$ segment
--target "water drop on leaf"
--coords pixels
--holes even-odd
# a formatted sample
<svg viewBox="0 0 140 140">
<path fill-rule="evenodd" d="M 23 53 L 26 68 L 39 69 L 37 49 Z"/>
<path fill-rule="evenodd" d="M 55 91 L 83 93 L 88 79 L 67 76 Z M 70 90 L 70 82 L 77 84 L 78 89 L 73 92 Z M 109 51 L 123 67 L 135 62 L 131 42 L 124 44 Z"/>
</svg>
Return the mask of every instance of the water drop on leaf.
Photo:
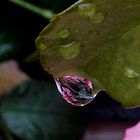
<svg viewBox="0 0 140 140">
<path fill-rule="evenodd" d="M 39 48 L 42 52 L 43 51 L 46 49 L 46 46 L 42 43 L 40 43 Z"/>
<path fill-rule="evenodd" d="M 76 106 L 83 106 L 89 103 L 93 100 L 96 95 L 97 94 L 93 92 L 94 85 L 93 84 L 91 81 L 81 77 L 77 76 L 63 76 L 65 77 L 55 78 L 55 81 L 59 91 L 62 95 L 65 100 L 69 103 Z"/>
<path fill-rule="evenodd" d="M 95 16 L 91 17 L 90 16 L 90 20 L 93 20 L 94 23 L 99 23 L 103 21 L 104 19 L 104 15 L 101 11 L 100 13 L 96 13 Z"/>
<path fill-rule="evenodd" d="M 83 16 L 90 17 L 95 15 L 96 9 L 95 5 L 90 3 L 83 3 L 85 4 L 80 4 L 78 7 L 78 13 Z"/>
<path fill-rule="evenodd" d="M 81 48 L 81 43 L 75 41 L 64 45 L 60 45 L 63 47 L 59 48 L 59 51 L 58 51 L 61 56 L 65 59 L 72 59 L 78 56 L 80 52 Z"/>
<path fill-rule="evenodd" d="M 126 68 L 125 71 L 125 75 L 129 78 L 134 78 L 139 76 L 138 72 L 137 74 L 133 69 Z"/>
<path fill-rule="evenodd" d="M 138 82 L 137 87 L 140 91 L 140 83 L 139 84 Z"/>
<path fill-rule="evenodd" d="M 70 34 L 70 32 L 67 28 L 64 28 L 60 29 L 57 33 L 57 35 L 58 37 L 63 39 L 68 37 Z"/>
</svg>

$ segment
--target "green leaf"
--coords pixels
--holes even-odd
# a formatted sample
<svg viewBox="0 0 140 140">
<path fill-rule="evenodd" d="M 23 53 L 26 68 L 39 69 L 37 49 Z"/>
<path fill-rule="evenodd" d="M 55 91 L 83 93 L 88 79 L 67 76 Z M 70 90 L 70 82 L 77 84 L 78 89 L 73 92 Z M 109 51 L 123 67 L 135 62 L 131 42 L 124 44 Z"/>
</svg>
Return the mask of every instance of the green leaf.
<svg viewBox="0 0 140 140">
<path fill-rule="evenodd" d="M 4 97 L 1 108 L 2 116 L 5 123 L 10 130 L 12 132 L 20 138 L 24 140 L 77 140 L 79 139 L 84 131 L 85 127 L 85 120 L 83 116 L 78 108 L 74 108 L 65 102 L 59 94 L 54 84 L 43 81 L 29 81 L 31 82 L 26 82 L 17 87 Z"/>
<path fill-rule="evenodd" d="M 119 101 L 126 107 L 131 107 L 135 106 L 140 105 L 140 39 L 140 1 L 136 0 L 81 0 L 75 4 L 65 11 L 57 15 L 52 21 L 40 34 L 36 41 L 38 53 L 39 53 L 41 62 L 45 70 L 47 71 L 55 77 L 62 77 L 65 75 L 79 75 L 87 78 L 92 80 L 97 90 L 105 90 L 110 96 Z M 64 29 L 69 31 L 69 35 L 64 38 L 63 39 L 64 33 L 61 37 L 59 31 Z"/>
</svg>

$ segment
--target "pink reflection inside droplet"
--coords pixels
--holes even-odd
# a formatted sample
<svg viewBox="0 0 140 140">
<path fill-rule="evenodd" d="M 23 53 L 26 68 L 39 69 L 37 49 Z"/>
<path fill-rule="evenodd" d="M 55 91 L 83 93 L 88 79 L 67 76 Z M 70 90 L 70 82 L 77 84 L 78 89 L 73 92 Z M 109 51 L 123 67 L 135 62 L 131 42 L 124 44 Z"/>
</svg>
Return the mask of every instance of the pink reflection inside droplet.
<svg viewBox="0 0 140 140">
<path fill-rule="evenodd" d="M 92 82 L 91 81 L 81 77 L 77 76 L 63 76 L 65 77 L 55 78 L 55 81 L 59 91 L 62 95 L 65 100 L 69 103 L 73 105 L 79 106 L 83 106 L 87 104 L 93 100 L 93 99 L 96 95 L 93 91 L 94 86 Z"/>
</svg>

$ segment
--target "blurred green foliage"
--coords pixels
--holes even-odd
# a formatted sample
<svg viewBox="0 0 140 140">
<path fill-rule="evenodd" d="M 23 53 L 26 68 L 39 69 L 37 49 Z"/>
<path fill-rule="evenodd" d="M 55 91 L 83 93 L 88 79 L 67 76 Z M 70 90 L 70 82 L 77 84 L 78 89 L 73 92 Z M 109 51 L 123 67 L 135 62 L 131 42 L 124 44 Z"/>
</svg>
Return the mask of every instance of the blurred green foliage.
<svg viewBox="0 0 140 140">
<path fill-rule="evenodd" d="M 84 116 L 82 114 L 78 108 L 74 108 L 65 102 L 58 93 L 58 91 L 53 83 L 42 81 L 28 81 L 30 82 L 25 82 L 8 93 L 4 98 L 2 102 L 1 111 L 2 117 L 9 130 L 23 140 L 67 140 L 78 140 L 82 135 L 85 129 L 86 123 Z"/>
</svg>

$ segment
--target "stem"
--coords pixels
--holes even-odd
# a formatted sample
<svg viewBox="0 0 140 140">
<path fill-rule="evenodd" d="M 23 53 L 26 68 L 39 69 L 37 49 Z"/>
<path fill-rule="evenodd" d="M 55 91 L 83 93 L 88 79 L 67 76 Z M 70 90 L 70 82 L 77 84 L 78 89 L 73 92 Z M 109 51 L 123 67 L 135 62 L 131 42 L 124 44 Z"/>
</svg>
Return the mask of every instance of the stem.
<svg viewBox="0 0 140 140">
<path fill-rule="evenodd" d="M 23 59 L 23 62 L 27 63 L 37 61 L 39 60 L 39 56 L 37 52 L 36 51 L 32 53 L 28 56 Z"/>
<path fill-rule="evenodd" d="M 34 5 L 28 2 L 21 0 L 9 0 L 9 1 L 14 3 L 22 7 L 35 13 L 47 19 L 51 19 L 54 15 L 54 14 L 51 10 L 47 10 Z"/>
</svg>

